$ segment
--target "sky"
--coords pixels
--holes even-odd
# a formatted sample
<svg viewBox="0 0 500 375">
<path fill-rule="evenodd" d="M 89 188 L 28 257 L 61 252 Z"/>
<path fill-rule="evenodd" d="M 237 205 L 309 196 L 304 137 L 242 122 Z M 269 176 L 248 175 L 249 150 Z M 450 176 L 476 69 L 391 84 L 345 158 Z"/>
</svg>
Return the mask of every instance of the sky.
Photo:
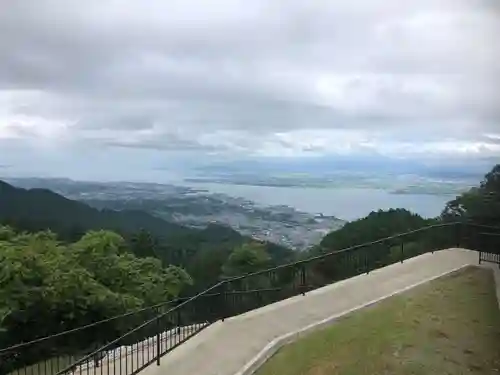
<svg viewBox="0 0 500 375">
<path fill-rule="evenodd" d="M 495 0 L 322 0 L 168 0 L 129 1 L 108 0 L 3 0 L 0 9 L 0 175 L 61 176 L 84 179 L 161 179 L 199 165 L 236 160 L 297 159 L 345 156 L 385 157 L 440 161 L 500 160 L 500 4 Z"/>
</svg>

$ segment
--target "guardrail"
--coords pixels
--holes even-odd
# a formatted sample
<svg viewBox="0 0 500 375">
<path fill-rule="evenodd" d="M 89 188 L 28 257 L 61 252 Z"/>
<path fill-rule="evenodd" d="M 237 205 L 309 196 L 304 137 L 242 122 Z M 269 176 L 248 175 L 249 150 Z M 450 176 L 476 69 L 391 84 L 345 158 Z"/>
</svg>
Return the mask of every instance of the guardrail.
<svg viewBox="0 0 500 375">
<path fill-rule="evenodd" d="M 107 351 L 103 351 L 95 355 L 91 362 L 81 367 L 99 367 L 100 363 L 111 358 L 117 359 L 127 353 L 126 346 L 113 348 L 108 344 L 133 328 L 179 305 L 190 298 L 186 297 L 173 300 L 140 309 L 55 334 L 30 341 L 17 344 L 0 350 L 0 375 L 9 374 L 52 375 L 56 374 L 69 365 L 77 362 L 87 354 L 93 352 L 97 349 L 108 345 Z M 193 327 L 183 327 L 176 325 L 183 320 L 178 318 L 169 325 L 165 325 L 165 335 L 161 340 L 173 342 L 173 336 L 179 333 L 185 332 Z M 132 351 L 138 351 L 142 343 L 137 342 L 127 350 Z M 204 298 L 211 298 L 214 294 L 207 294 Z"/>
<path fill-rule="evenodd" d="M 227 279 L 192 297 L 177 301 L 173 304 L 166 303 L 122 316 L 134 322 L 134 328 L 125 332 L 114 332 L 104 335 L 103 325 L 106 321 L 31 342 L 0 350 L 0 374 L 28 375 L 93 374 L 134 375 L 155 361 L 159 366 L 161 357 L 214 322 L 297 295 L 304 294 L 311 290 L 394 263 L 435 250 L 454 247 L 462 247 L 478 251 L 480 261 L 493 261 L 500 264 L 500 228 L 464 223 L 444 223 L 430 226 L 337 251 L 323 253 L 311 258 L 245 275 Z"/>
<path fill-rule="evenodd" d="M 479 265 L 483 262 L 498 264 L 500 269 L 500 233 L 482 232 L 479 234 L 479 238 L 483 241 L 478 245 L 479 261 Z"/>
</svg>

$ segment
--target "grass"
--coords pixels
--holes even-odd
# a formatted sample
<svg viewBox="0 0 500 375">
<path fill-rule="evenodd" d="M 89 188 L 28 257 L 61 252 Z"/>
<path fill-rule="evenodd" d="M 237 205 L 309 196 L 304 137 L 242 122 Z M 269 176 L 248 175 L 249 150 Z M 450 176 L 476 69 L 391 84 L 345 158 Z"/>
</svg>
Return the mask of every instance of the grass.
<svg viewBox="0 0 500 375">
<path fill-rule="evenodd" d="M 362 310 L 341 319 L 327 329 L 312 333 L 296 342 L 282 348 L 257 371 L 256 375 L 377 375 L 387 374 L 400 375 L 425 375 L 500 374 L 500 314 L 491 270 L 474 267 L 468 267 Z"/>
</svg>

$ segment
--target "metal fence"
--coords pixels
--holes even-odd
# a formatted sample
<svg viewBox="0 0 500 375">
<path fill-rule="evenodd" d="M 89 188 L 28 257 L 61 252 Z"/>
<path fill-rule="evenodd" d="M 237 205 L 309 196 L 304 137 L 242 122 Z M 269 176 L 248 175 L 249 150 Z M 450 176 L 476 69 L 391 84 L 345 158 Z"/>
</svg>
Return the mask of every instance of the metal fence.
<svg viewBox="0 0 500 375">
<path fill-rule="evenodd" d="M 500 269 L 500 233 L 484 232 L 479 233 L 480 244 L 478 245 L 479 261 L 479 265 L 483 262 L 498 264 Z"/>
<path fill-rule="evenodd" d="M 80 327 L 5 348 L 0 350 L 0 375 L 10 374 L 37 375 L 52 375 L 64 373 L 71 365 L 71 372 L 90 373 L 104 371 L 102 366 L 123 359 L 126 367 L 130 364 L 134 366 L 150 363 L 155 349 L 150 345 L 158 339 L 162 349 L 169 349 L 188 336 L 206 325 L 204 321 L 214 314 L 208 310 L 213 304 L 212 298 L 216 298 L 213 293 L 207 293 L 199 297 L 206 305 L 208 309 L 193 311 L 193 308 L 179 307 L 190 298 L 181 298 L 134 311 Z M 162 331 L 150 324 L 131 335 L 127 335 L 132 328 L 141 326 L 145 322 L 153 320 L 160 315 L 165 314 L 174 308 L 175 312 L 159 320 Z M 116 342 L 119 337 L 123 338 Z"/>
<path fill-rule="evenodd" d="M 448 223 L 430 226 L 338 251 L 321 253 L 314 257 L 246 275 L 227 279 L 190 298 L 159 305 L 56 335 L 0 350 L 0 375 L 45 375 L 78 374 L 134 375 L 152 363 L 160 364 L 161 357 L 214 322 L 252 310 L 357 275 L 423 254 L 446 248 L 462 247 L 478 251 L 480 261 L 494 261 L 500 264 L 500 228 L 495 228 L 465 223 Z M 106 323 L 112 323 L 113 329 L 106 330 Z M 122 318 L 124 323 L 115 324 Z"/>
</svg>

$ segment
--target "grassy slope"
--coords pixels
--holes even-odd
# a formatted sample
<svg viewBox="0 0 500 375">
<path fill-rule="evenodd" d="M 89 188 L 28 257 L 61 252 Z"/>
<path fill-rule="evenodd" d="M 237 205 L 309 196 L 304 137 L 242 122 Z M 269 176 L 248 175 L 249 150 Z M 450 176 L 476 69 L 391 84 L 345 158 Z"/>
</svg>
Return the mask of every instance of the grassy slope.
<svg viewBox="0 0 500 375">
<path fill-rule="evenodd" d="M 409 374 L 419 375 L 472 374 L 500 374 L 500 314 L 496 298 L 492 272 L 488 270 L 471 267 L 418 287 L 402 295 L 393 297 L 370 308 L 360 311 L 342 319 L 324 331 L 314 333 L 299 341 L 283 348 L 258 371 L 256 375 L 329 375 L 340 374 L 344 375 Z"/>
</svg>

